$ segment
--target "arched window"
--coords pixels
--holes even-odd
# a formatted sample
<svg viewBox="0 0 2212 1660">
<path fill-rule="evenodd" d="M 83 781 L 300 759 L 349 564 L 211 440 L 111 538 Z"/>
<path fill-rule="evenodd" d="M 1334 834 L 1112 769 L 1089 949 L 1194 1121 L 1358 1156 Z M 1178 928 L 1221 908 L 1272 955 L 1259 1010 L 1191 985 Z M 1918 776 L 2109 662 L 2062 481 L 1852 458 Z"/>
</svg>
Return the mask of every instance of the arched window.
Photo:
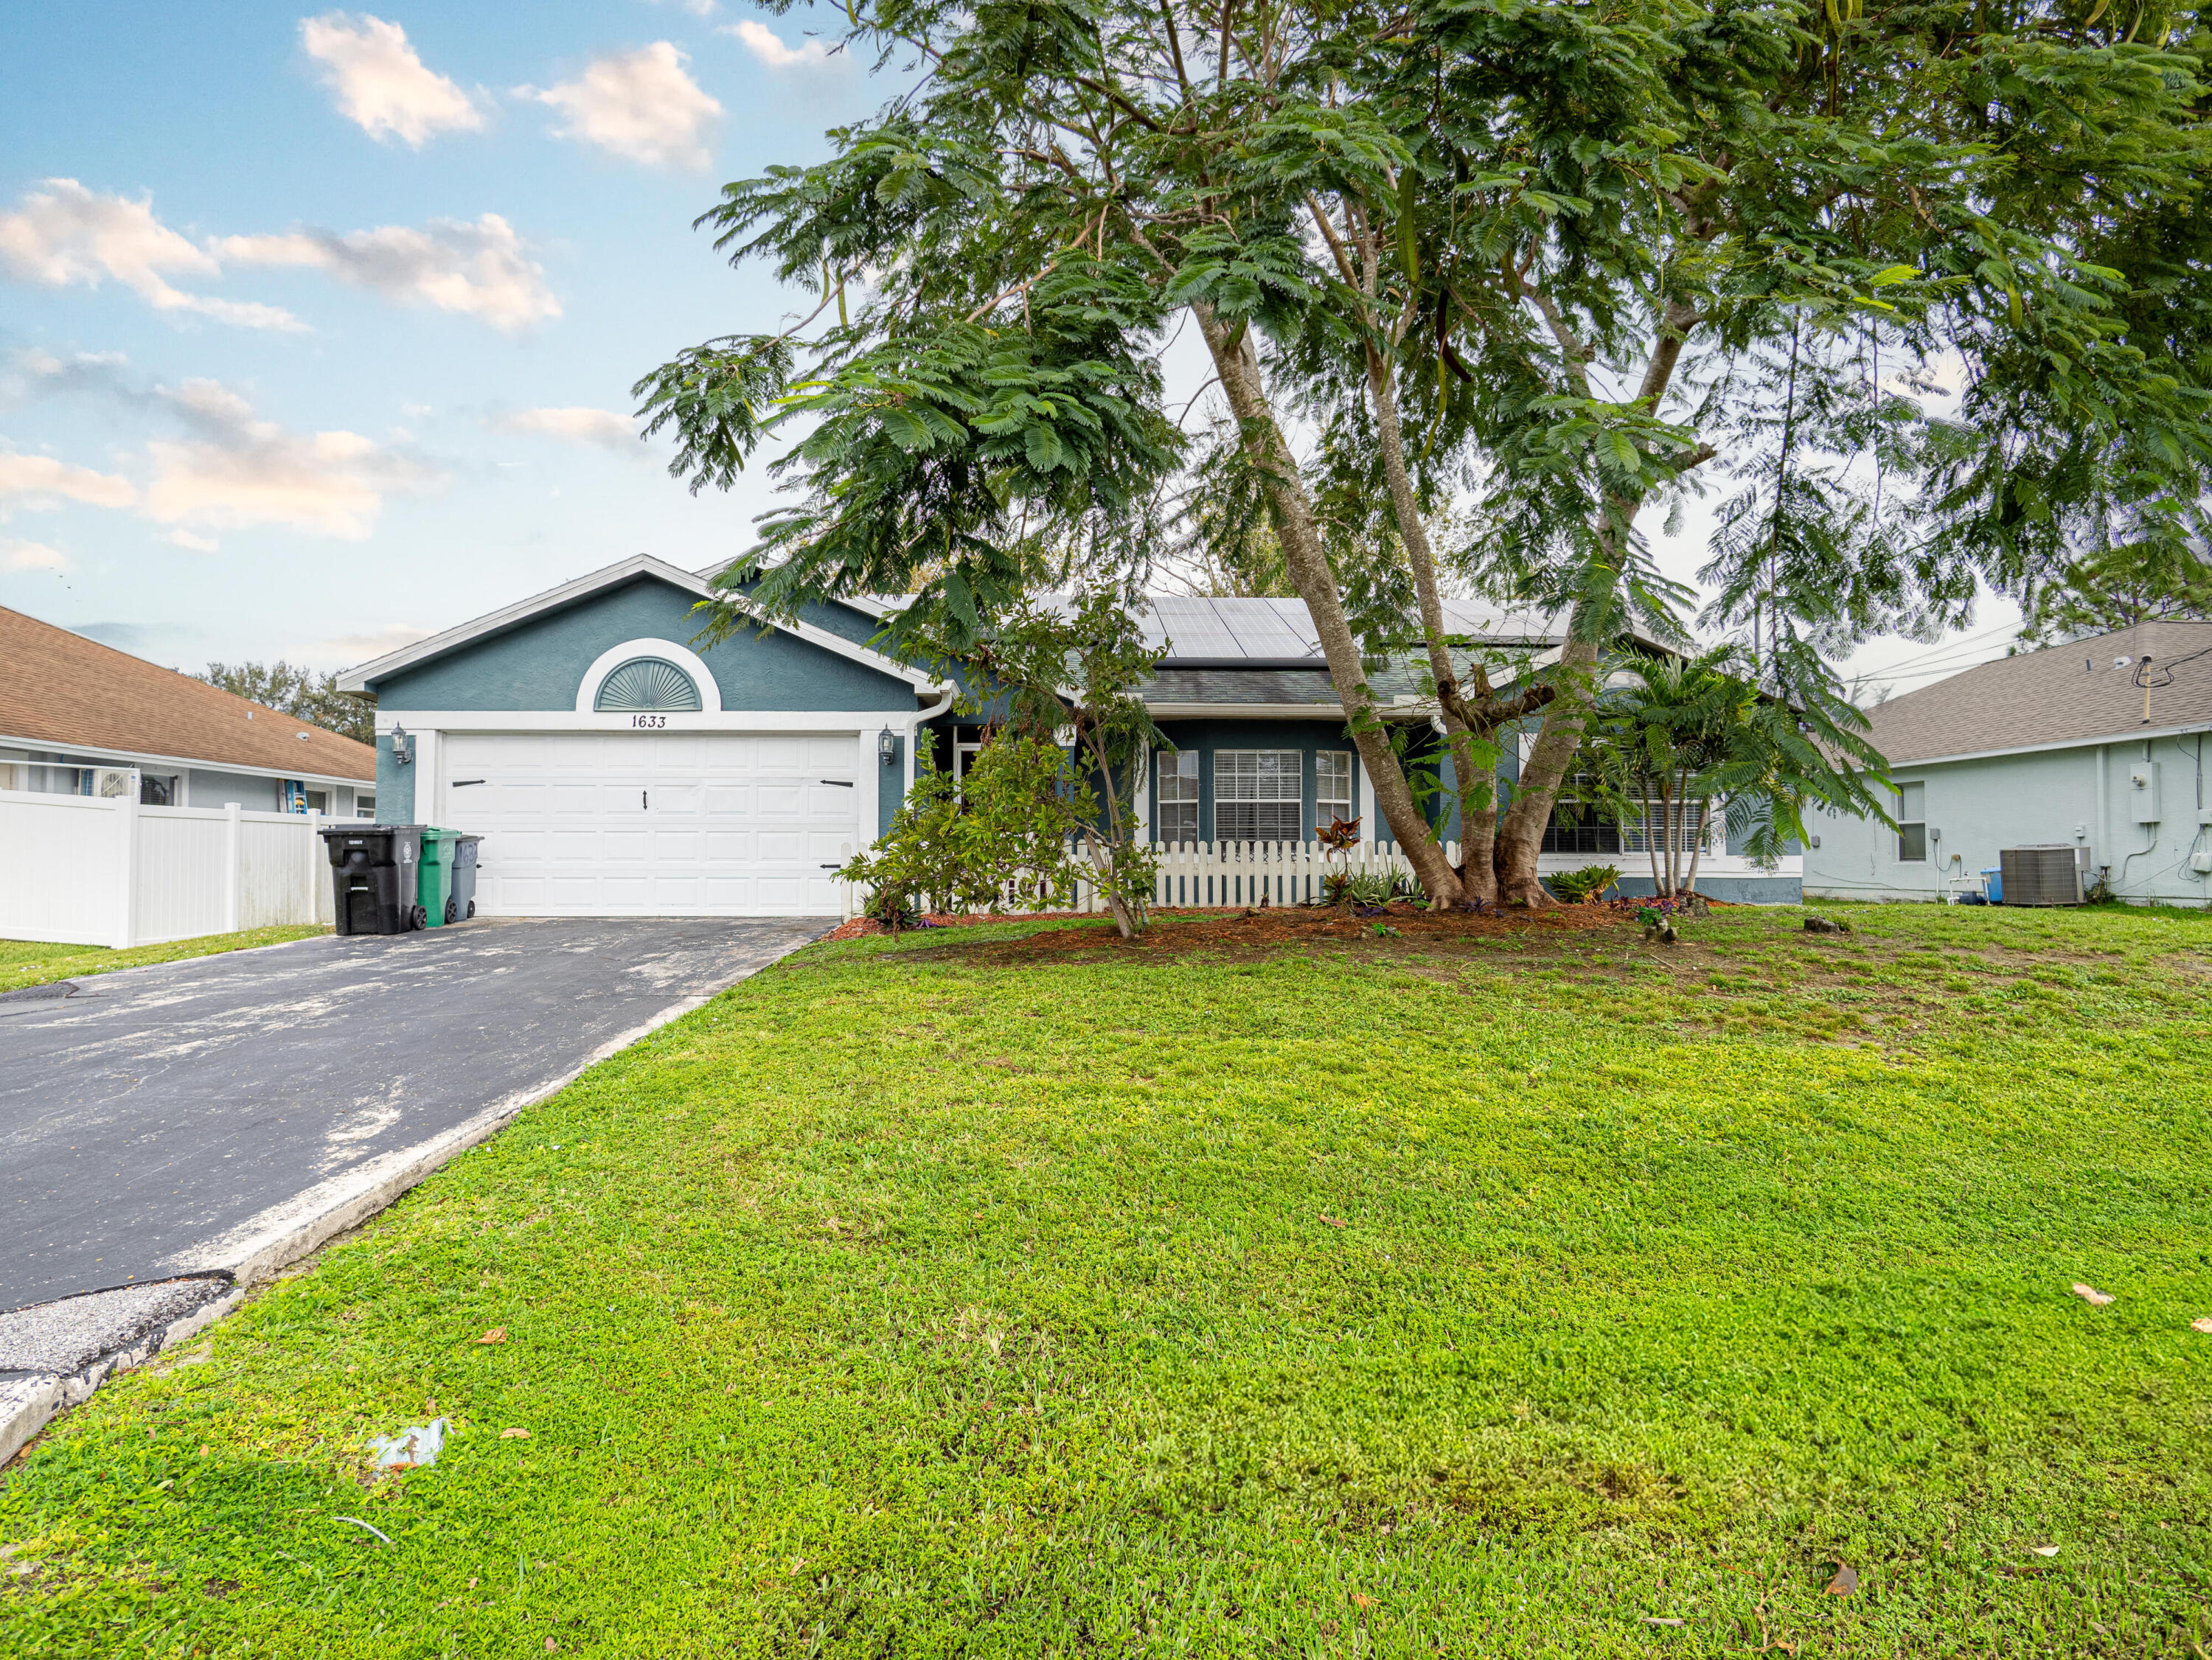
<svg viewBox="0 0 2212 1660">
<path fill-rule="evenodd" d="M 593 705 L 596 711 L 604 712 L 697 712 L 703 707 L 698 688 L 690 674 L 662 658 L 647 657 L 629 659 L 609 672 L 601 682 Z"/>
</svg>

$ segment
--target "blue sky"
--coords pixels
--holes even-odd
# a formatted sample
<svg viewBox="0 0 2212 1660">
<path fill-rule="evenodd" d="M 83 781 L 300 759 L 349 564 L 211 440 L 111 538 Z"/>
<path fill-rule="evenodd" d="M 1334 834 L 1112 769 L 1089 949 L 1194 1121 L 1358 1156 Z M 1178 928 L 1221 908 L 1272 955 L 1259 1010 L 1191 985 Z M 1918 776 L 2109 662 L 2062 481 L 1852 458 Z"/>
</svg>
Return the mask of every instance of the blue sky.
<svg viewBox="0 0 2212 1660">
<path fill-rule="evenodd" d="M 675 350 L 720 333 L 770 326 L 799 301 L 755 270 L 732 271 L 690 225 L 725 180 L 822 154 L 824 128 L 872 109 L 886 88 L 806 39 L 807 11 L 775 19 L 699 0 L 313 11 L 295 6 L 45 5 L 7 0 L 0 79 L 0 603 L 176 667 L 276 655 L 337 668 L 640 550 L 697 567 L 742 548 L 772 493 L 757 473 L 736 493 L 692 497 L 664 471 L 667 446 L 636 440 L 628 387 Z"/>
<path fill-rule="evenodd" d="M 763 330 L 807 302 L 752 267 L 733 272 L 690 224 L 725 181 L 824 154 L 824 129 L 874 109 L 890 88 L 810 39 L 808 9 L 773 18 L 735 0 L 567 0 L 344 12 L 247 3 L 195 7 L 0 3 L 0 603 L 175 667 L 280 657 L 342 668 L 639 551 L 699 569 L 741 551 L 774 493 L 757 467 L 734 492 L 693 497 L 665 473 L 667 445 L 637 440 L 629 386 L 678 348 L 726 332 Z M 1967 633 L 1935 646 L 1877 641 L 1845 669 L 1891 670 L 1900 691 L 2003 651 L 2018 613 L 1991 603 Z M 1702 561 L 1707 514 L 1694 510 L 1678 536 L 1659 539 L 1663 564 L 1686 580 Z M 1170 355 L 1170 383 L 1199 385 L 1196 346 Z"/>
</svg>

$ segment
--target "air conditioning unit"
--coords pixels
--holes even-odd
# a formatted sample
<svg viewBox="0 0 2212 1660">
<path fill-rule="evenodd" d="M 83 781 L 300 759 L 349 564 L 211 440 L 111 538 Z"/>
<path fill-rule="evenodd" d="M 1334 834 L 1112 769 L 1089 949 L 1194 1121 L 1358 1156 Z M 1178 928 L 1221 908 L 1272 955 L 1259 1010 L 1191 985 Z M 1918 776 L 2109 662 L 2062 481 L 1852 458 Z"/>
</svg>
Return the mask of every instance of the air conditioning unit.
<svg viewBox="0 0 2212 1660">
<path fill-rule="evenodd" d="M 2000 850 L 2003 902 L 2008 906 L 2078 906 L 2084 902 L 2082 866 L 2087 850 L 2073 844 L 2047 844 Z"/>
</svg>

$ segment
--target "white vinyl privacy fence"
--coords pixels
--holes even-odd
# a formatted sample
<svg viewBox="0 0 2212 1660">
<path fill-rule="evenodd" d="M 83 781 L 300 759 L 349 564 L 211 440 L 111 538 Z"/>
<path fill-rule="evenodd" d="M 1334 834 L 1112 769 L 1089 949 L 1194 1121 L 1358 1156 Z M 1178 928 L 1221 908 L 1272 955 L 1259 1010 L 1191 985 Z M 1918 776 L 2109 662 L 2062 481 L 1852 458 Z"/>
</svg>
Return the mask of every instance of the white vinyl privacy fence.
<svg viewBox="0 0 2212 1660">
<path fill-rule="evenodd" d="M 108 798 L 0 791 L 0 937 L 125 948 L 259 927 L 332 922 L 333 901 L 320 815 L 248 812 L 234 804 L 220 809 L 151 808 L 124 796 Z"/>
</svg>

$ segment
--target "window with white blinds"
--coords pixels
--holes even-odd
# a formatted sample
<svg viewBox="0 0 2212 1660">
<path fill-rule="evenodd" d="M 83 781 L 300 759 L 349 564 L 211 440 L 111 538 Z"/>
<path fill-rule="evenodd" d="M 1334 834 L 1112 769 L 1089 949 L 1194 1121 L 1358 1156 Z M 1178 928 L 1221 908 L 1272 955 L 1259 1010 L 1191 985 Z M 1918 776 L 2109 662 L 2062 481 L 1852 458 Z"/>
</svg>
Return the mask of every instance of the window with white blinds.
<svg viewBox="0 0 2212 1660">
<path fill-rule="evenodd" d="M 1301 751 L 1218 751 L 1214 755 L 1214 839 L 1227 841 L 1286 841 L 1300 839 L 1302 792 Z"/>
<path fill-rule="evenodd" d="M 1316 754 L 1316 794 L 1315 814 L 1316 826 L 1324 826 L 1337 819 L 1349 821 L 1352 817 L 1352 757 L 1351 752 L 1322 751 Z"/>
<path fill-rule="evenodd" d="M 1194 844 L 1200 840 L 1200 754 L 1194 750 L 1176 752 L 1159 750 L 1156 756 L 1158 840 L 1168 845 Z"/>
</svg>

